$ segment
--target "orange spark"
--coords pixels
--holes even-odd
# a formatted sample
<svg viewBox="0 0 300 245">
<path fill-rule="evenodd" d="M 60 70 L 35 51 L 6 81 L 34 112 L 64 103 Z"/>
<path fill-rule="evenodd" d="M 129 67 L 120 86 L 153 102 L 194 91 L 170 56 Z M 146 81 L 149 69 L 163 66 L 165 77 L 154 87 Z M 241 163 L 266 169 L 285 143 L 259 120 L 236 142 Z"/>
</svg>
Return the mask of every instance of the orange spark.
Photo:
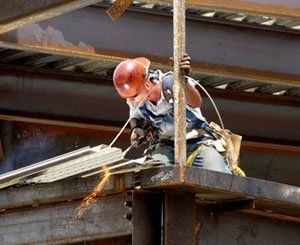
<svg viewBox="0 0 300 245">
<path fill-rule="evenodd" d="M 102 191 L 104 187 L 106 182 L 108 179 L 110 175 L 110 172 L 107 170 L 105 170 L 105 175 L 104 177 L 99 184 L 95 187 L 91 193 L 91 194 L 84 198 L 79 207 L 76 209 L 74 217 L 79 219 L 80 218 L 81 218 L 83 214 L 97 202 L 97 197 Z"/>
</svg>

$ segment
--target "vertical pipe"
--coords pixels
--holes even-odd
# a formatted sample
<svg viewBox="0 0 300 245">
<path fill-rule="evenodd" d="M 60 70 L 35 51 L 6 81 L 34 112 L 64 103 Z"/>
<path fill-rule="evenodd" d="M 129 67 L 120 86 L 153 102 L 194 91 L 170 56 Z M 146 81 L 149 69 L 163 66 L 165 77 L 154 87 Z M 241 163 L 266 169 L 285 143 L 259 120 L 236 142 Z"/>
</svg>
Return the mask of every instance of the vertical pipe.
<svg viewBox="0 0 300 245">
<path fill-rule="evenodd" d="M 173 14 L 173 45 L 174 67 L 174 83 L 173 87 L 174 95 L 174 112 L 175 116 L 174 121 L 175 130 L 174 149 L 174 158 L 175 164 L 186 165 L 186 118 L 185 109 L 186 105 L 185 90 L 185 85 L 183 81 L 183 76 L 180 67 L 180 61 L 182 56 L 185 52 L 185 0 L 173 0 L 173 5 L 174 9 Z"/>
</svg>

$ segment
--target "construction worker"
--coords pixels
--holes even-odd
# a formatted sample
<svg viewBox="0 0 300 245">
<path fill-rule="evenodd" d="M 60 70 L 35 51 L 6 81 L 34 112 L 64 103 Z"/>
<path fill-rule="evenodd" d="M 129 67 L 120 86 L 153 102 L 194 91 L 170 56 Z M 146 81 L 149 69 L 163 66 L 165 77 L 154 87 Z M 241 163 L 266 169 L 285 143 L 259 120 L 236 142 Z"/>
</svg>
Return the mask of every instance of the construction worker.
<svg viewBox="0 0 300 245">
<path fill-rule="evenodd" d="M 153 159 L 164 162 L 169 165 L 174 164 L 174 119 L 173 88 L 173 77 L 172 72 L 163 73 L 159 70 L 154 71 L 149 69 L 150 61 L 146 58 L 140 57 L 133 59 L 128 59 L 120 63 L 116 68 L 113 75 L 114 85 L 120 96 L 126 99 L 130 109 L 131 143 L 136 145 L 140 145 L 140 140 L 145 138 L 150 135 L 155 139 L 151 155 Z M 202 102 L 201 95 L 195 87 L 194 80 L 189 77 L 185 77 L 186 81 L 186 112 L 187 126 L 186 131 L 188 164 L 206 169 L 227 173 L 231 173 L 222 156 L 217 150 L 217 147 L 213 143 L 215 139 L 211 132 L 212 130 L 206 120 L 202 115 L 201 110 Z M 181 63 L 181 68 L 184 74 L 189 74 L 191 70 L 190 63 L 190 58 L 187 54 L 183 56 Z"/>
</svg>

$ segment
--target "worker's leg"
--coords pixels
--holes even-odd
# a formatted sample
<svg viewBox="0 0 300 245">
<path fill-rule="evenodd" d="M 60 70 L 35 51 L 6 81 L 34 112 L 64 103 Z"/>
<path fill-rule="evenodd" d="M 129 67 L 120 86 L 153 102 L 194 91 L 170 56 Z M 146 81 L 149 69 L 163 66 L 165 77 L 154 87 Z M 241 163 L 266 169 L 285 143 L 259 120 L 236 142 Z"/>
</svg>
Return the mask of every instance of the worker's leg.
<svg viewBox="0 0 300 245">
<path fill-rule="evenodd" d="M 159 161 L 166 163 L 166 165 L 170 165 L 174 163 L 174 148 L 171 146 L 167 145 L 163 143 L 158 143 L 153 152 L 152 157 L 154 160 Z"/>
<path fill-rule="evenodd" d="M 212 146 L 205 146 L 202 151 L 198 154 L 193 163 L 193 166 L 199 167 L 205 169 L 231 174 L 231 172 L 229 169 L 220 153 Z M 188 155 L 192 153 L 197 147 L 196 144 L 191 146 L 190 145 Z"/>
</svg>

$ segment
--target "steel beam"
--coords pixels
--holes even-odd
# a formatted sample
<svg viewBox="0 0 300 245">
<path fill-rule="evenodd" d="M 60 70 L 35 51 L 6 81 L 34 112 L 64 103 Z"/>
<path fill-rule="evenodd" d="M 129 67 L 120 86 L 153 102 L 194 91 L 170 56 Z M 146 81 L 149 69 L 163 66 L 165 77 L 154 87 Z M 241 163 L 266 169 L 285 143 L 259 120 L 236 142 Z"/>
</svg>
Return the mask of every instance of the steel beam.
<svg viewBox="0 0 300 245">
<path fill-rule="evenodd" d="M 41 123 L 47 123 L 46 119 L 50 119 L 49 124 L 58 124 L 64 126 L 82 127 L 87 128 L 105 130 L 105 127 L 100 127 L 96 124 L 115 126 L 121 126 L 122 122 L 126 121 L 128 110 L 126 103 L 120 98 L 112 85 L 111 78 L 98 76 L 92 76 L 64 73 L 35 71 L 34 69 L 24 70 L 11 67 L 11 69 L 1 70 L 0 88 L 0 119 L 7 120 L 27 121 Z M 281 141 L 281 145 L 285 141 L 295 141 L 291 145 L 299 142 L 300 138 L 299 134 L 295 134 L 295 130 L 299 127 L 300 118 L 299 111 L 299 101 L 289 102 L 286 98 L 280 99 L 276 103 L 277 96 L 257 97 L 253 98 L 249 93 L 213 90 L 212 94 L 215 98 L 216 103 L 222 113 L 223 119 L 226 127 L 230 128 L 234 132 L 240 133 L 247 138 L 250 136 L 252 141 L 256 137 L 261 137 L 268 138 L 273 141 Z M 206 97 L 204 97 L 203 108 L 203 112 L 208 121 L 217 121 L 214 111 Z M 284 117 L 288 113 L 289 117 Z"/>
<path fill-rule="evenodd" d="M 196 235 L 195 231 L 196 225 L 196 199 L 194 194 L 186 193 L 182 192 L 166 191 L 164 198 L 164 235 L 164 245 L 179 245 L 183 244 L 190 245 L 196 244 Z"/>
<path fill-rule="evenodd" d="M 264 244 L 268 245 L 277 244 L 296 244 L 300 237 L 299 231 L 300 227 L 300 223 L 297 223 L 289 221 L 285 221 L 265 217 L 261 217 L 245 213 L 237 212 L 223 213 L 215 214 L 213 217 L 210 211 L 206 206 L 197 206 L 197 212 L 198 220 L 201 224 L 197 240 L 197 244 L 253 244 Z"/>
<path fill-rule="evenodd" d="M 59 181 L 49 184 L 30 186 L 24 186 L 21 188 L 16 188 L 4 189 L 0 191 L 0 210 L 17 209 L 15 208 L 35 206 L 46 204 L 51 204 L 80 199 L 88 196 L 99 183 L 100 179 L 99 176 L 89 177 L 90 178 L 67 180 Z M 128 174 L 116 176 L 111 176 L 104 185 L 100 195 L 116 194 L 123 192 L 127 189 L 134 189 L 134 173 L 128 173 Z"/>
<path fill-rule="evenodd" d="M 273 16 L 275 17 L 300 19 L 300 4 L 298 0 L 236 0 L 186 0 L 186 4 L 188 8 L 195 8 L 216 10 L 223 11 L 243 13 L 259 15 Z M 172 0 L 146 0 L 142 2 L 152 3 L 167 4 L 172 4 Z"/>
<path fill-rule="evenodd" d="M 158 67 L 165 67 L 172 52 L 172 17 L 146 13 L 139 13 L 132 11 L 128 11 L 116 22 L 112 22 L 106 13 L 104 8 L 88 7 L 64 15 L 3 34 L 0 38 L 0 46 L 24 50 L 34 50 L 40 52 L 87 58 L 98 60 L 108 60 L 117 62 L 129 57 L 146 56 L 152 60 L 152 65 Z M 300 86 L 300 72 L 298 67 L 300 54 L 300 35 L 289 33 L 272 32 L 267 30 L 249 28 L 215 23 L 208 23 L 200 21 L 187 20 L 187 50 L 192 58 L 192 67 L 195 72 L 225 76 L 241 79 L 245 79 L 289 85 Z M 134 39 L 130 37 L 138 37 L 138 40 Z M 160 45 L 156 45 L 158 38 Z"/>
<path fill-rule="evenodd" d="M 173 25 L 173 46 L 174 68 L 174 83 L 173 87 L 174 95 L 174 153 L 174 160 L 175 164 L 186 165 L 186 101 L 185 86 L 184 77 L 181 70 L 180 66 L 182 57 L 186 52 L 186 47 L 185 10 L 185 0 L 174 0 Z"/>
<path fill-rule="evenodd" d="M 162 239 L 163 233 L 162 229 L 163 223 L 162 224 L 163 206 L 163 195 L 162 193 L 134 190 L 132 198 L 132 220 L 133 228 L 132 243 L 133 245 L 148 244 L 162 244 Z"/>
<path fill-rule="evenodd" d="M 245 177 L 241 177 L 192 167 L 186 167 L 182 174 L 181 167 L 165 167 L 141 171 L 141 188 L 152 190 L 159 189 L 166 189 L 180 191 L 187 191 L 191 193 L 195 193 L 200 200 L 209 201 L 213 203 L 239 199 L 247 199 L 251 198 L 255 200 L 255 209 L 262 211 L 269 210 L 269 214 L 272 213 L 274 218 L 281 216 L 279 215 L 291 217 L 296 221 L 300 223 L 300 187 L 291 186 L 274 182 Z M 210 192 L 206 192 L 209 188 Z"/>
<path fill-rule="evenodd" d="M 41 0 L 37 1 L 33 0 L 0 0 L 0 34 L 31 24 L 58 16 L 99 2 L 100 0 Z"/>
<path fill-rule="evenodd" d="M 53 126 L 49 125 L 49 121 L 45 120 L 43 125 L 37 124 L 35 120 L 30 123 L 24 123 L 8 121 L 1 122 L 1 135 L 3 146 L 4 159 L 0 165 L 0 173 L 2 173 L 55 156 L 89 145 L 105 144 L 109 144 L 119 131 L 121 127 L 114 127 L 102 126 L 104 130 L 96 129 L 85 129 L 90 126 L 85 124 L 85 128 L 67 127 L 68 123 L 64 123 L 63 126 Z M 240 163 L 242 168 L 249 177 L 254 177 L 299 186 L 299 177 L 300 165 L 298 164 L 300 151 L 300 147 L 295 147 L 282 145 L 243 141 L 242 144 L 241 158 Z M 127 132 L 123 133 L 117 143 L 118 147 L 122 149 L 127 149 L 129 142 L 129 129 Z M 143 149 L 138 149 L 129 153 L 128 158 L 138 158 L 142 156 Z M 12 116 L 7 119 L 15 119 Z M 293 169 L 292 173 L 289 169 Z"/>
<path fill-rule="evenodd" d="M 0 224 L 1 243 L 6 244 L 18 244 L 22 243 L 33 244 L 45 244 L 72 243 L 91 240 L 129 235 L 133 232 L 131 223 L 124 219 L 124 215 L 129 209 L 123 205 L 125 199 L 124 195 L 111 195 L 109 196 L 97 198 L 97 202 L 86 211 L 80 219 L 74 217 L 81 201 L 65 202 L 49 205 L 44 205 L 27 209 L 18 209 L 8 212 L 2 212 L 0 215 Z"/>
</svg>

